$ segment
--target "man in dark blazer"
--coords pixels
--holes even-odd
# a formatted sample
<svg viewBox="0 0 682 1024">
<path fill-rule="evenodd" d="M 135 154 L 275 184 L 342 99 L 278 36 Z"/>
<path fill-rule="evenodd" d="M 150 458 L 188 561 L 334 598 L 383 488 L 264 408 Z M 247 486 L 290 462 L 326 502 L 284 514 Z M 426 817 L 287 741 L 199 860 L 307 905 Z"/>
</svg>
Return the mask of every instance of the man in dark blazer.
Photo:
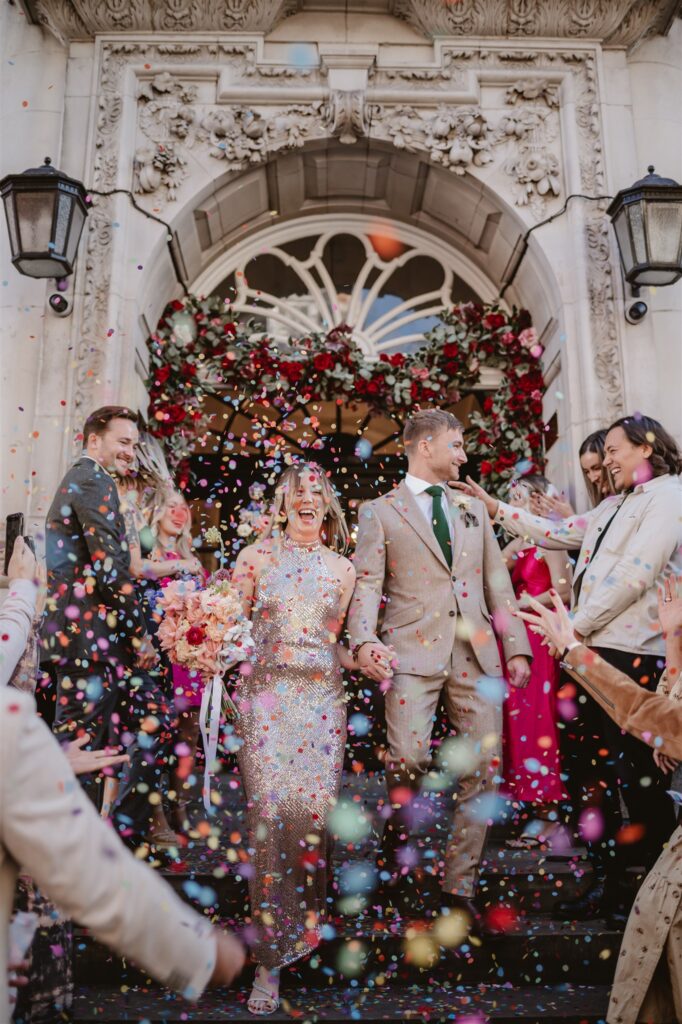
<svg viewBox="0 0 682 1024">
<path fill-rule="evenodd" d="M 48 583 L 47 603 L 41 633 L 43 659 L 53 663 L 57 680 L 57 704 L 53 729 L 57 734 L 86 731 L 95 750 L 118 740 L 127 732 L 136 737 L 129 751 L 131 762 L 123 778 L 114 816 L 124 840 L 135 847 L 147 836 L 152 809 L 148 797 L 156 788 L 157 756 L 169 733 L 169 712 L 162 694 L 156 691 L 148 671 L 158 658 L 146 629 L 130 572 L 130 556 L 114 473 L 126 476 L 134 463 L 138 438 L 137 415 L 124 407 L 112 406 L 99 409 L 87 419 L 83 434 L 83 454 L 63 477 L 48 513 L 46 525 L 46 552 Z M 95 780 L 86 778 L 85 787 L 96 802 Z"/>
</svg>

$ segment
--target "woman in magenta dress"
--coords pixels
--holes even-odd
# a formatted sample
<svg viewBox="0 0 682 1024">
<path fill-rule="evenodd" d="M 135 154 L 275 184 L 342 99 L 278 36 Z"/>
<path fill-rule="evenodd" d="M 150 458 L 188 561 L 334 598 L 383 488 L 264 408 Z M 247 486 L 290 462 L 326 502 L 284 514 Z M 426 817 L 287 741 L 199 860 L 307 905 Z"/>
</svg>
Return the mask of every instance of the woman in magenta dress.
<svg viewBox="0 0 682 1024">
<path fill-rule="evenodd" d="M 174 706 L 178 716 L 178 726 L 175 751 L 177 759 L 170 787 L 177 794 L 169 815 L 170 828 L 176 832 L 186 832 L 190 826 L 187 815 L 187 781 L 193 770 L 199 731 L 199 714 L 203 684 L 200 675 L 174 663 L 171 667 Z M 194 552 L 191 533 L 191 512 L 186 500 L 180 492 L 172 490 L 165 493 L 162 499 L 153 510 L 150 524 L 154 542 L 148 565 L 173 563 L 183 568 L 166 574 L 175 578 L 180 575 L 198 578 L 204 583 L 207 575 Z M 163 578 L 159 581 L 162 589 L 167 581 Z"/>
<path fill-rule="evenodd" d="M 566 796 L 560 776 L 559 743 L 557 728 L 556 697 L 559 672 L 558 665 L 536 634 L 528 631 L 533 656 L 530 682 L 524 690 L 510 687 L 504 707 L 503 742 L 505 783 L 501 789 L 514 806 L 522 805 L 528 816 L 520 838 L 507 841 L 512 848 L 532 848 L 547 839 L 560 827 L 558 805 Z M 516 538 L 503 551 L 520 608 L 526 607 L 529 596 L 551 607 L 550 589 L 554 589 L 567 604 L 570 596 L 571 567 L 565 553 L 558 551 L 545 551 Z M 512 483 L 509 503 L 527 508 L 534 493 L 550 494 L 554 489 L 544 477 L 534 474 Z"/>
</svg>

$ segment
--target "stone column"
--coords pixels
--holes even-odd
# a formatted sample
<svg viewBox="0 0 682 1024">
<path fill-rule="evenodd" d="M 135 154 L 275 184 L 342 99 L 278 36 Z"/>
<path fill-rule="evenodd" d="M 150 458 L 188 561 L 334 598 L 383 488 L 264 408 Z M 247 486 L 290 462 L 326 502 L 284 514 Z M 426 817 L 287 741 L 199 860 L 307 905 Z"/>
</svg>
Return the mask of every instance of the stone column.
<svg viewBox="0 0 682 1024">
<path fill-rule="evenodd" d="M 64 368 L 68 358 L 70 319 L 57 319 L 46 307 L 47 298 L 54 289 L 54 281 L 37 280 L 20 274 L 11 266 L 9 244 L 3 211 L 0 232 L 0 319 L 2 323 L 2 390 L 0 408 L 2 423 L 0 470 L 2 477 L 2 520 L 10 512 L 21 511 L 31 518 L 36 501 L 41 502 L 41 488 L 51 478 L 55 455 L 58 463 L 64 419 Z M 53 36 L 34 26 L 28 25 L 20 6 L 4 4 L 0 13 L 0 35 L 3 39 L 4 56 L 0 78 L 4 145 L 2 149 L 0 176 L 41 165 L 46 154 L 52 157 L 54 165 L 71 174 L 75 169 L 62 161 L 67 51 Z M 50 402 L 47 406 L 40 380 L 50 379 Z"/>
<path fill-rule="evenodd" d="M 634 148 L 630 161 L 612 165 L 611 184 L 618 190 L 645 174 L 648 165 L 653 164 L 660 175 L 682 182 L 682 20 L 677 18 L 666 37 L 658 36 L 643 43 L 628 59 Z M 638 409 L 658 418 L 682 442 L 682 404 L 680 400 L 680 383 L 682 379 L 682 281 L 664 288 L 645 288 L 641 296 L 650 308 L 642 325 L 625 327 L 626 371 L 627 406 L 632 410 Z"/>
</svg>

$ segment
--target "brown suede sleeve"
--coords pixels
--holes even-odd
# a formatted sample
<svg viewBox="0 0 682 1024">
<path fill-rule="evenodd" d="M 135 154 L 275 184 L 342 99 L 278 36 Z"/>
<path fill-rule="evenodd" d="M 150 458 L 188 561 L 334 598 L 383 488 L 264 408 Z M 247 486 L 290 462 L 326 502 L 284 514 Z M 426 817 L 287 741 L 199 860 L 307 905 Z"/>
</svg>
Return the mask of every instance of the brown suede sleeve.
<svg viewBox="0 0 682 1024">
<path fill-rule="evenodd" d="M 673 758 L 682 759 L 682 706 L 660 694 L 649 692 L 620 671 L 610 665 L 587 647 L 582 645 L 568 652 L 564 664 L 569 673 L 600 705 L 621 728 Z"/>
</svg>

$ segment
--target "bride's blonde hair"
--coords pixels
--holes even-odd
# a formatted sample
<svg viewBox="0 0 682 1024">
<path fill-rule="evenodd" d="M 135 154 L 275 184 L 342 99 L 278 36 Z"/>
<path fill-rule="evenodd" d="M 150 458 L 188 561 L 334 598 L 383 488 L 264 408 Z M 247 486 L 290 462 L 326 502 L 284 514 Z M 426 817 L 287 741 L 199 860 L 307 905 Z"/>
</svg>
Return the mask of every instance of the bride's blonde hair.
<svg viewBox="0 0 682 1024">
<path fill-rule="evenodd" d="M 263 534 L 264 538 L 280 535 L 284 530 L 294 503 L 295 496 L 305 474 L 314 475 L 319 482 L 325 509 L 321 532 L 324 542 L 333 550 L 343 553 L 348 546 L 350 537 L 344 514 L 335 491 L 323 469 L 315 462 L 303 462 L 294 464 L 282 472 L 275 487 L 275 494 L 269 523 Z"/>
</svg>

